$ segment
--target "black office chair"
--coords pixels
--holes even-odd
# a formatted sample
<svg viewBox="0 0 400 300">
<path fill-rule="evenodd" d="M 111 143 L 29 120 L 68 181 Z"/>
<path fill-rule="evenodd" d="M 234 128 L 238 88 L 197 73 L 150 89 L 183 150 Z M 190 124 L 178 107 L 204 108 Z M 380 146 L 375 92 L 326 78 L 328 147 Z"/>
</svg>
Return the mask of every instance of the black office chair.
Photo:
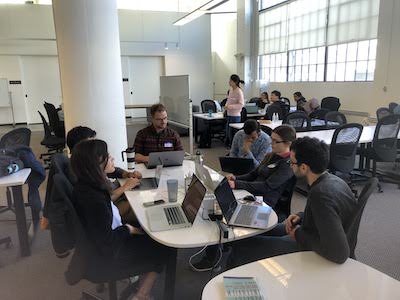
<svg viewBox="0 0 400 300">
<path fill-rule="evenodd" d="M 115 264 L 111 261 L 106 261 L 96 254 L 97 252 L 94 245 L 88 239 L 75 209 L 71 201 L 73 187 L 68 180 L 63 174 L 59 173 L 54 176 L 54 184 L 52 194 L 66 204 L 66 208 L 71 218 L 70 227 L 75 236 L 75 249 L 67 270 L 65 273 L 65 277 L 68 284 L 73 285 L 77 284 L 80 280 L 85 279 L 93 283 L 99 284 L 108 283 L 109 299 L 114 300 L 118 300 L 116 281 L 128 278 L 137 275 L 142 274 L 144 266 L 139 262 L 134 266 L 130 265 L 124 266 Z M 86 292 L 82 292 L 82 299 L 99 299 L 98 297 Z"/>
<path fill-rule="evenodd" d="M 296 131 L 297 132 L 304 132 L 310 130 L 311 126 L 311 123 L 309 117 L 307 116 L 305 112 L 300 111 L 296 111 L 296 112 L 289 113 L 286 117 L 284 123 L 292 126 Z"/>
<path fill-rule="evenodd" d="M 346 233 L 347 239 L 349 243 L 350 251 L 350 258 L 356 259 L 355 253 L 355 249 L 357 245 L 359 227 L 363 212 L 367 202 L 369 198 L 372 193 L 376 188 L 378 184 L 378 180 L 375 178 L 370 178 L 367 182 L 361 192 L 357 200 L 357 206 L 355 212 L 353 216 L 348 223 L 343 226 Z"/>
<path fill-rule="evenodd" d="M 213 138 L 223 141 L 225 140 L 225 132 L 226 120 L 224 119 L 222 120 L 213 120 L 211 126 L 205 126 L 202 121 L 197 120 L 199 127 L 205 128 L 201 134 L 200 141 L 200 148 L 207 148 L 211 147 L 211 143 Z M 207 99 L 202 101 L 201 102 L 202 113 L 208 113 L 210 110 L 213 114 L 217 112 L 217 108 L 216 103 L 212 100 Z"/>
<path fill-rule="evenodd" d="M 244 123 L 247 119 L 247 110 L 244 106 L 241 111 L 241 123 Z"/>
<path fill-rule="evenodd" d="M 249 103 L 256 103 L 257 106 L 260 107 L 260 104 L 262 101 L 260 97 L 255 97 L 251 98 L 248 102 Z"/>
<path fill-rule="evenodd" d="M 395 108 L 399 105 L 399 104 L 395 102 L 390 102 L 388 106 L 390 113 L 393 113 Z"/>
<path fill-rule="evenodd" d="M 207 113 L 211 111 L 212 113 L 216 113 L 217 111 L 217 107 L 214 101 L 215 100 L 211 100 L 207 99 L 202 101 L 201 102 L 201 108 L 203 113 Z"/>
<path fill-rule="evenodd" d="M 381 107 L 377 109 L 376 114 L 377 120 L 379 121 L 383 118 L 388 116 L 392 114 L 389 109 L 390 108 L 383 107 Z"/>
<path fill-rule="evenodd" d="M 290 215 L 291 211 L 291 203 L 293 194 L 296 184 L 297 180 L 296 176 L 293 176 L 287 183 L 284 191 L 282 195 L 281 199 L 279 199 L 274 208 L 274 209 L 278 216 L 278 223 L 283 221 Z"/>
<path fill-rule="evenodd" d="M 341 105 L 339 98 L 335 97 L 326 97 L 321 100 L 321 107 L 322 109 L 326 109 L 330 111 L 338 111 Z"/>
<path fill-rule="evenodd" d="M 365 149 L 359 149 L 357 152 L 367 158 L 368 166 L 369 170 L 369 161 L 372 160 L 372 176 L 375 177 L 377 176 L 377 162 L 395 162 L 397 157 L 397 145 L 398 135 L 400 128 L 400 115 L 389 115 L 389 116 L 382 118 L 378 123 L 375 130 L 374 137 L 372 142 L 372 146 Z M 393 183 L 400 185 L 400 181 L 395 179 L 390 179 L 382 174 L 380 174 L 379 178 L 381 181 Z M 379 191 L 382 192 L 382 187 L 378 184 Z"/>
<path fill-rule="evenodd" d="M 325 117 L 328 112 L 331 110 L 325 109 L 319 108 L 321 109 L 317 109 L 310 113 L 309 118 L 312 119 L 316 119 L 325 120 Z"/>
<path fill-rule="evenodd" d="M 31 130 L 27 128 L 17 128 L 13 130 L 12 130 L 1 137 L 0 142 L 0 148 L 7 148 L 8 146 L 17 145 L 24 145 L 29 147 L 30 146 L 31 134 Z"/>
<path fill-rule="evenodd" d="M 53 104 L 46 102 L 44 102 L 44 106 L 48 116 L 49 121 L 49 125 L 51 129 L 55 136 L 62 138 L 65 138 L 65 131 L 64 122 L 60 121 L 58 115 L 57 110 Z"/>
<path fill-rule="evenodd" d="M 273 114 L 277 113 L 279 117 L 279 119 L 283 120 L 283 112 L 281 107 L 277 105 L 273 105 L 273 104 L 269 106 L 268 107 L 266 111 L 265 118 L 265 119 L 272 120 L 272 118 Z"/>
<path fill-rule="evenodd" d="M 342 125 L 336 129 L 333 135 L 329 153 L 330 153 L 329 170 L 332 174 L 340 175 L 336 173 L 340 172 L 345 177 L 344 179 L 348 181 L 349 185 L 355 194 L 357 193 L 354 187 L 352 178 L 351 173 L 353 171 L 354 167 L 358 144 L 363 130 L 363 126 L 361 124 L 352 123 L 348 124 Z"/>
<path fill-rule="evenodd" d="M 291 103 L 289 99 L 285 97 L 282 97 L 280 100 L 284 103 L 290 107 Z"/>
<path fill-rule="evenodd" d="M 335 111 L 331 111 L 325 114 L 325 125 L 327 129 L 331 129 L 336 128 L 342 125 L 347 124 L 347 120 L 344 114 L 340 112 Z"/>
<path fill-rule="evenodd" d="M 40 154 L 40 159 L 43 159 L 46 165 L 46 169 L 48 169 L 48 165 L 51 159 L 51 156 L 55 154 L 55 153 L 59 153 L 62 152 L 65 147 L 65 138 L 61 138 L 54 135 L 51 130 L 46 120 L 39 110 L 38 112 L 42 120 L 43 125 L 44 129 L 44 137 L 42 141 L 41 140 L 41 145 L 45 146 L 48 150 L 47 153 L 44 153 Z"/>
</svg>

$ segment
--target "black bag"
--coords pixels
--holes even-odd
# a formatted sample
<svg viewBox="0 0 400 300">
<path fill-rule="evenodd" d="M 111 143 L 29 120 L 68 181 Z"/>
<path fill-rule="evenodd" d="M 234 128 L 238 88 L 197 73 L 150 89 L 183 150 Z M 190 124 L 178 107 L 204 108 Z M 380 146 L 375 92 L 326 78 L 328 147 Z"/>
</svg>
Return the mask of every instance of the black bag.
<svg viewBox="0 0 400 300">
<path fill-rule="evenodd" d="M 6 176 L 16 172 L 24 168 L 23 162 L 22 162 L 14 151 L 7 149 L 0 149 L 0 177 Z"/>
</svg>

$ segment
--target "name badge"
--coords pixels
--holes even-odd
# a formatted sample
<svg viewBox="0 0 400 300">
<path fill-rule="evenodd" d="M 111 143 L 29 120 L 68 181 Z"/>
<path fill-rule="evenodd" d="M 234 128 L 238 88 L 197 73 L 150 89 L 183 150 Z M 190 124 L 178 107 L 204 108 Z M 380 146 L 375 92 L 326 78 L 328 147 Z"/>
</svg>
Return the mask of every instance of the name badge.
<svg viewBox="0 0 400 300">
<path fill-rule="evenodd" d="M 164 148 L 172 148 L 173 147 L 173 143 L 169 142 L 165 142 L 164 144 Z"/>
</svg>

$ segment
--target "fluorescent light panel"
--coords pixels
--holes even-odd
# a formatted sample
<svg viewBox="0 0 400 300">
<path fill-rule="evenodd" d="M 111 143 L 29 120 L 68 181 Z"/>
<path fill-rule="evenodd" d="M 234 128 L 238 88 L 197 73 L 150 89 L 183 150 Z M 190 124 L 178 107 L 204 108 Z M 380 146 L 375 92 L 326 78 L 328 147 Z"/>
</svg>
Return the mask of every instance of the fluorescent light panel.
<svg viewBox="0 0 400 300">
<path fill-rule="evenodd" d="M 173 25 L 177 26 L 181 26 L 186 24 L 201 16 L 207 12 L 207 11 L 211 10 L 228 1 L 230 0 L 211 0 L 193 11 L 174 22 Z"/>
</svg>

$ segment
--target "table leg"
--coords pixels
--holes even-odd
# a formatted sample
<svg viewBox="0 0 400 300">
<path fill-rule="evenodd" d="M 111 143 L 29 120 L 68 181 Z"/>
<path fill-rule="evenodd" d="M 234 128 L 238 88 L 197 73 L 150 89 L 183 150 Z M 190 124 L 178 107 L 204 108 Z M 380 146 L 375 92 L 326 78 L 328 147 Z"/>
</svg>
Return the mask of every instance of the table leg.
<svg viewBox="0 0 400 300">
<path fill-rule="evenodd" d="M 174 300 L 175 290 L 176 267 L 177 257 L 177 249 L 173 248 L 171 248 L 166 267 L 166 274 L 164 292 L 164 299 L 167 300 Z"/>
<path fill-rule="evenodd" d="M 31 252 L 28 234 L 27 224 L 26 219 L 25 208 L 22 191 L 22 185 L 18 186 L 13 186 L 12 191 L 14 203 L 16 218 L 17 227 L 20 247 L 21 256 L 30 256 Z"/>
</svg>

